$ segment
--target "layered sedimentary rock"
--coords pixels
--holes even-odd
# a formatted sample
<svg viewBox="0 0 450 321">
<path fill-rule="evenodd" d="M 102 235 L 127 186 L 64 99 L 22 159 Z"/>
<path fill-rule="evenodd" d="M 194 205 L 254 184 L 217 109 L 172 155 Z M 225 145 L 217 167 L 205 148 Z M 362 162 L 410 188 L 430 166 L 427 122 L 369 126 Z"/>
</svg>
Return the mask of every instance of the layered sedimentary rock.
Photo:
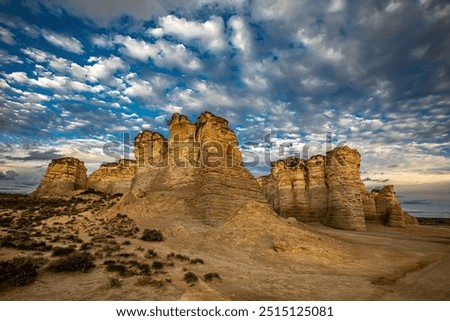
<svg viewBox="0 0 450 321">
<path fill-rule="evenodd" d="M 364 186 L 360 178 L 360 155 L 356 150 L 345 147 L 335 149 L 327 153 L 326 158 L 326 181 L 328 188 L 328 207 L 326 224 L 336 228 L 354 230 L 365 230 L 365 222 L 362 199 L 362 195 L 365 190 Z"/>
<path fill-rule="evenodd" d="M 200 114 L 196 123 L 191 123 L 185 115 L 174 114 L 169 122 L 170 135 L 167 140 L 157 133 L 146 131 L 138 135 L 135 140 L 135 156 L 139 166 L 137 173 L 131 185 L 130 192 L 125 195 L 118 207 L 139 222 L 145 222 L 150 217 L 154 220 L 169 220 L 174 216 L 210 220 L 219 220 L 226 219 L 237 209 L 252 201 L 267 203 L 256 180 L 243 166 L 236 136 L 228 127 L 227 121 L 208 112 Z"/>
<path fill-rule="evenodd" d="M 137 162 L 134 160 L 122 159 L 118 162 L 101 164 L 100 168 L 91 174 L 88 179 L 87 187 L 106 193 L 113 194 L 119 193 L 124 194 L 130 190 L 131 183 L 137 171 Z"/>
<path fill-rule="evenodd" d="M 284 217 L 294 217 L 303 222 L 307 222 L 311 220 L 309 214 L 309 197 L 307 187 L 307 173 L 306 166 L 303 160 L 292 157 L 272 163 L 272 167 L 271 174 L 274 182 L 266 182 L 266 184 L 274 184 L 269 188 L 265 188 L 264 190 L 266 197 L 271 203 L 275 211 L 280 215 Z M 266 177 L 261 179 L 271 180 Z"/>
<path fill-rule="evenodd" d="M 396 197 L 394 190 L 393 185 L 388 185 L 379 190 L 373 190 L 370 194 L 374 197 L 375 203 L 376 215 L 374 218 L 383 222 L 388 226 L 395 227 L 404 227 L 408 224 L 418 224 L 417 219 L 402 210 L 400 205 Z"/>
<path fill-rule="evenodd" d="M 87 180 L 86 169 L 84 162 L 72 157 L 63 157 L 65 158 L 55 159 L 48 165 L 46 173 L 37 189 L 31 194 L 35 196 L 63 196 L 73 191 L 85 189 L 87 185 Z"/>
<path fill-rule="evenodd" d="M 326 222 L 328 206 L 328 191 L 325 172 L 326 158 L 322 155 L 315 155 L 306 161 L 307 177 L 307 188 L 309 199 L 309 221 L 315 221 Z"/>
<path fill-rule="evenodd" d="M 302 222 L 319 222 L 340 229 L 365 230 L 365 220 L 378 220 L 389 226 L 403 227 L 407 223 L 415 223 L 415 219 L 402 210 L 395 196 L 392 186 L 387 186 L 381 191 L 367 192 L 363 183 L 360 178 L 360 153 L 344 145 L 327 153 L 326 156 L 318 155 L 312 157 L 307 161 L 292 157 L 271 163 L 271 175 L 257 178 L 262 188 L 265 196 L 278 214 L 285 217 L 293 217 Z"/>
</svg>

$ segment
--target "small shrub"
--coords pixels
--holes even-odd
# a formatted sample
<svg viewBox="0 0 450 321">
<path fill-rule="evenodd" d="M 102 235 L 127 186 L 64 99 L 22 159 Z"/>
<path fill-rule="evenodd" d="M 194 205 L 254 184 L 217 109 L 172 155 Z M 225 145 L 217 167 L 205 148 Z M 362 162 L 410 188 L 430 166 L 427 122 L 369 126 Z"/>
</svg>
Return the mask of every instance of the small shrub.
<svg viewBox="0 0 450 321">
<path fill-rule="evenodd" d="M 14 219 L 14 217 L 0 217 L 0 226 L 5 227 L 9 227 Z"/>
<path fill-rule="evenodd" d="M 221 279 L 218 273 L 214 272 L 210 272 L 212 273 L 208 273 L 204 275 L 204 278 L 205 282 L 211 282 L 215 280 L 213 279 L 221 280 Z"/>
<path fill-rule="evenodd" d="M 154 229 L 148 229 L 144 230 L 142 237 L 141 235 L 141 240 L 152 242 L 158 242 L 163 241 L 163 235 L 161 232 L 161 231 Z"/>
<path fill-rule="evenodd" d="M 190 261 L 190 258 L 187 256 L 180 254 L 176 254 L 175 257 L 177 260 L 184 261 Z"/>
<path fill-rule="evenodd" d="M 80 249 L 80 250 L 85 251 L 91 249 L 93 247 L 93 243 L 89 242 L 87 243 L 85 243 L 81 244 Z"/>
<path fill-rule="evenodd" d="M 82 241 L 78 236 L 74 235 L 68 235 L 66 239 L 73 242 L 78 243 L 83 243 L 83 239 Z"/>
<path fill-rule="evenodd" d="M 67 248 L 61 247 L 54 247 L 53 249 L 52 256 L 64 256 L 72 253 L 76 251 L 75 250 L 73 247 L 65 247 Z"/>
<path fill-rule="evenodd" d="M 129 253 L 125 252 L 123 253 L 118 253 L 117 256 L 127 258 L 136 256 L 135 253 Z"/>
<path fill-rule="evenodd" d="M 39 266 L 38 261 L 39 260 L 28 257 L 17 257 L 10 260 L 4 261 L 0 261 L 0 285 L 4 285 L 21 286 L 28 284 L 34 281 L 38 274 L 38 270 Z"/>
<path fill-rule="evenodd" d="M 116 261 L 108 261 L 104 263 L 106 264 L 106 270 L 110 272 L 115 272 L 119 274 L 120 276 L 125 277 L 129 277 L 135 274 L 134 272 L 128 269 L 126 265 L 119 263 L 114 262 Z"/>
<path fill-rule="evenodd" d="M 198 278 L 196 274 L 192 272 L 186 272 L 183 279 L 186 283 L 191 284 L 192 284 L 198 281 Z"/>
<path fill-rule="evenodd" d="M 157 257 L 157 253 L 152 249 L 149 249 L 145 255 L 145 258 L 150 259 Z"/>
<path fill-rule="evenodd" d="M 164 268 L 164 263 L 159 261 L 154 261 L 152 264 L 152 268 L 156 270 L 159 270 Z"/>
<path fill-rule="evenodd" d="M 137 281 L 136 280 L 136 285 L 142 286 L 145 285 L 151 285 L 154 280 L 153 280 L 151 276 L 146 275 L 144 276 L 139 277 Z"/>
<path fill-rule="evenodd" d="M 121 249 L 120 245 L 116 244 L 117 245 L 107 245 L 102 248 L 103 251 L 106 256 L 110 256 L 111 255 L 115 252 L 120 251 Z"/>
<path fill-rule="evenodd" d="M 86 272 L 92 268 L 95 267 L 94 262 L 94 257 L 90 253 L 86 252 L 75 252 L 66 256 L 50 264 L 48 270 L 55 272 L 72 272 L 77 271 Z"/>
<path fill-rule="evenodd" d="M 203 260 L 199 258 L 194 258 L 196 259 L 192 259 L 190 260 L 190 264 L 204 264 L 204 261 Z"/>
<path fill-rule="evenodd" d="M 116 288 L 121 286 L 123 281 L 118 278 L 109 278 L 109 286 L 112 288 Z"/>
<path fill-rule="evenodd" d="M 128 240 L 125 241 L 121 244 L 126 246 L 128 245 L 131 245 L 131 242 Z"/>
<path fill-rule="evenodd" d="M 166 283 L 171 283 L 167 279 L 165 280 L 156 280 L 154 279 L 150 276 L 142 276 L 140 277 L 139 277 L 136 283 L 136 285 L 143 286 L 148 285 L 152 286 L 156 288 L 162 288 L 165 284 Z"/>
<path fill-rule="evenodd" d="M 139 263 L 139 261 L 136 265 L 136 266 L 141 272 L 141 273 L 145 274 L 149 274 L 150 272 L 150 264 L 146 263 Z"/>
</svg>

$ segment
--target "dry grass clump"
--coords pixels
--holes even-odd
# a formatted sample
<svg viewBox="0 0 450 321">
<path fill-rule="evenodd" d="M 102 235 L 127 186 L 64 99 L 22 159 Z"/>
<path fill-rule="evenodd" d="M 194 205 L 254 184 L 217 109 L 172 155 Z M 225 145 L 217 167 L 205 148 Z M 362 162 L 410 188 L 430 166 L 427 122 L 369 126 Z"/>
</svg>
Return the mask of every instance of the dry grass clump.
<svg viewBox="0 0 450 321">
<path fill-rule="evenodd" d="M 38 275 L 38 270 L 41 263 L 40 259 L 29 257 L 16 257 L 12 259 L 5 261 L 0 261 L 0 288 L 3 288 L 5 286 L 22 286 L 30 283 L 34 281 Z"/>
<path fill-rule="evenodd" d="M 186 272 L 183 278 L 184 281 L 189 284 L 193 284 L 198 281 L 198 276 L 193 272 Z"/>
<path fill-rule="evenodd" d="M 90 253 L 86 252 L 75 252 L 70 254 L 51 263 L 48 268 L 50 271 L 57 272 L 73 272 L 77 271 L 86 272 L 90 270 L 91 268 L 95 267 L 94 261 L 94 257 Z"/>
<path fill-rule="evenodd" d="M 142 236 L 141 235 L 141 240 L 152 242 L 159 242 L 163 241 L 163 235 L 161 231 L 154 229 L 145 229 Z"/>
</svg>

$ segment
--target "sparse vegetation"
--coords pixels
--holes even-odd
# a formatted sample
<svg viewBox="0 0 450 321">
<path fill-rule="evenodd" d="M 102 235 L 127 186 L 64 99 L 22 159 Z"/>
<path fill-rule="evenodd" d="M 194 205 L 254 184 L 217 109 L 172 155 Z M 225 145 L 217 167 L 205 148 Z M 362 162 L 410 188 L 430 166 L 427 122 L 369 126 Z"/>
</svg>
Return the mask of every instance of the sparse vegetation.
<svg viewBox="0 0 450 321">
<path fill-rule="evenodd" d="M 106 266 L 106 270 L 109 272 L 115 272 L 119 274 L 120 276 L 124 277 L 128 277 L 132 275 L 131 271 L 128 270 L 126 266 L 126 265 L 112 261 L 107 261 L 104 263 Z"/>
<path fill-rule="evenodd" d="M 91 268 L 95 267 L 94 261 L 94 257 L 90 253 L 86 252 L 75 252 L 70 254 L 51 263 L 48 268 L 50 271 L 57 272 L 72 272 L 77 271 L 86 272 L 90 270 Z"/>
<path fill-rule="evenodd" d="M 159 242 L 163 241 L 163 235 L 161 231 L 154 229 L 145 229 L 142 236 L 141 235 L 141 240 L 152 242 Z"/>
<path fill-rule="evenodd" d="M 145 255 L 145 258 L 150 259 L 157 257 L 157 253 L 152 249 L 149 249 Z"/>
<path fill-rule="evenodd" d="M 204 263 L 203 259 L 197 258 L 193 259 L 191 259 L 190 262 L 190 264 L 204 264 Z"/>
<path fill-rule="evenodd" d="M 109 286 L 112 288 L 116 288 L 121 286 L 123 281 L 118 278 L 110 277 L 109 280 Z"/>
<path fill-rule="evenodd" d="M 189 284 L 192 284 L 198 281 L 198 276 L 193 272 L 186 272 L 183 278 L 184 281 Z"/>
<path fill-rule="evenodd" d="M 21 250 L 43 251 L 47 251 L 52 250 L 53 246 L 49 245 L 44 241 L 38 241 L 32 238 L 26 233 L 19 233 L 17 234 L 9 235 L 0 239 L 0 247 L 15 248 Z"/>
<path fill-rule="evenodd" d="M 71 247 L 54 247 L 53 249 L 52 256 L 62 256 L 70 254 L 74 252 L 75 252 L 75 248 Z"/>
<path fill-rule="evenodd" d="M 215 280 L 215 279 L 220 280 L 221 280 L 221 279 L 218 273 L 214 272 L 210 272 L 212 273 L 208 273 L 204 275 L 204 278 L 205 282 L 211 282 Z"/>
<path fill-rule="evenodd" d="M 152 268 L 156 270 L 160 270 L 164 268 L 164 263 L 159 261 L 154 261 L 152 264 Z"/>
<path fill-rule="evenodd" d="M 166 256 L 168 257 L 166 258 L 171 259 L 169 258 L 174 258 L 180 261 L 190 261 L 190 258 L 188 256 L 180 254 L 176 254 L 173 252 L 172 252 Z"/>
<path fill-rule="evenodd" d="M 80 249 L 80 250 L 85 251 L 86 251 L 92 248 L 94 244 L 90 242 L 86 243 L 81 244 Z"/>
<path fill-rule="evenodd" d="M 139 277 L 136 283 L 136 285 L 143 286 L 148 285 L 152 286 L 156 288 L 160 288 L 164 286 L 166 282 L 167 283 L 171 283 L 171 281 L 170 279 L 160 280 L 156 280 L 154 279 L 150 276 L 142 276 L 140 277 Z"/>
<path fill-rule="evenodd" d="M 4 261 L 0 261 L 0 289 L 7 285 L 14 286 L 22 286 L 30 283 L 34 281 L 38 275 L 38 271 L 40 259 L 36 259 L 31 257 L 17 257 L 10 260 Z"/>
</svg>

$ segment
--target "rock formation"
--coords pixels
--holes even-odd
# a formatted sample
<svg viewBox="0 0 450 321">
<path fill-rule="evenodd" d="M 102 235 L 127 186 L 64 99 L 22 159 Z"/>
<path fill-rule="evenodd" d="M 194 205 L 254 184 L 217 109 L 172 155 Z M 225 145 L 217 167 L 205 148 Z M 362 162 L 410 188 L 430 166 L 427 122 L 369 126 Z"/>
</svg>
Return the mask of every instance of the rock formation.
<svg viewBox="0 0 450 321">
<path fill-rule="evenodd" d="M 58 159 L 54 159 L 48 166 L 46 173 L 37 189 L 31 194 L 35 196 L 63 196 L 72 191 L 85 189 L 87 185 L 87 180 L 86 169 L 84 162 L 72 157 L 65 157 Z"/>
<path fill-rule="evenodd" d="M 365 230 L 365 220 L 379 220 L 389 226 L 404 227 L 406 223 L 415 223 L 415 219 L 402 210 L 395 196 L 392 186 L 388 186 L 379 192 L 367 192 L 363 183 L 360 178 L 360 153 L 344 145 L 327 153 L 326 156 L 318 155 L 312 157 L 307 161 L 292 157 L 271 163 L 271 175 L 257 178 L 267 199 L 277 213 L 284 217 L 293 217 L 302 222 L 320 222 L 335 228 L 353 230 Z"/>
<path fill-rule="evenodd" d="M 379 220 L 383 222 L 388 226 L 395 227 L 404 227 L 408 224 L 416 224 L 418 223 L 417 219 L 402 210 L 400 205 L 396 197 L 394 190 L 393 185 L 388 185 L 379 190 L 374 190 L 370 193 L 374 199 L 375 204 L 376 216 L 371 215 L 371 219 Z"/>
<path fill-rule="evenodd" d="M 131 183 L 137 171 L 137 162 L 134 160 L 122 159 L 118 162 L 101 164 L 100 168 L 91 174 L 88 179 L 87 187 L 106 193 L 111 194 L 119 193 L 124 194 L 130 190 Z"/>
<path fill-rule="evenodd" d="M 292 217 L 302 222 L 319 222 L 339 229 L 364 230 L 366 220 L 380 221 L 389 226 L 401 227 L 418 221 L 401 209 L 391 185 L 368 193 L 359 176 L 360 154 L 355 150 L 345 146 L 334 149 L 324 156 L 316 155 L 307 160 L 290 157 L 272 163 L 270 175 L 255 179 L 242 164 L 242 157 L 235 134 L 228 126 L 227 120 L 204 111 L 193 124 L 185 115 L 174 114 L 168 124 L 170 133 L 168 139 L 158 133 L 145 130 L 135 137 L 135 160 L 121 160 L 117 163 L 105 163 L 87 179 L 84 163 L 74 158 L 69 157 L 53 160 L 39 186 L 33 194 L 37 196 L 65 195 L 71 191 L 90 188 L 110 194 L 121 193 L 125 195 L 112 211 L 122 211 L 133 217 L 138 224 L 143 225 L 158 221 L 160 226 L 171 222 L 174 217 L 185 219 L 197 219 L 213 224 L 228 219 L 250 204 L 262 204 L 262 208 L 271 205 L 276 213 L 283 217 Z"/>
<path fill-rule="evenodd" d="M 326 224 L 336 228 L 354 230 L 365 230 L 365 223 L 362 199 L 362 195 L 365 191 L 365 187 L 360 178 L 360 155 L 357 151 L 346 146 L 334 149 L 326 154 L 326 181 L 328 188 L 328 207 Z"/>
<path fill-rule="evenodd" d="M 212 221 L 226 219 L 237 209 L 252 201 L 267 203 L 256 180 L 246 169 L 243 165 L 235 134 L 229 129 L 227 121 L 208 112 L 200 114 L 196 123 L 191 123 L 185 115 L 174 114 L 169 122 L 170 135 L 167 140 L 160 134 L 147 131 L 140 133 L 135 139 L 135 156 L 139 166 L 137 173 L 131 185 L 131 189 L 123 198 L 118 206 L 120 210 L 130 215 L 137 221 L 142 223 L 149 220 L 169 220 L 175 216 L 180 216 Z"/>
</svg>

